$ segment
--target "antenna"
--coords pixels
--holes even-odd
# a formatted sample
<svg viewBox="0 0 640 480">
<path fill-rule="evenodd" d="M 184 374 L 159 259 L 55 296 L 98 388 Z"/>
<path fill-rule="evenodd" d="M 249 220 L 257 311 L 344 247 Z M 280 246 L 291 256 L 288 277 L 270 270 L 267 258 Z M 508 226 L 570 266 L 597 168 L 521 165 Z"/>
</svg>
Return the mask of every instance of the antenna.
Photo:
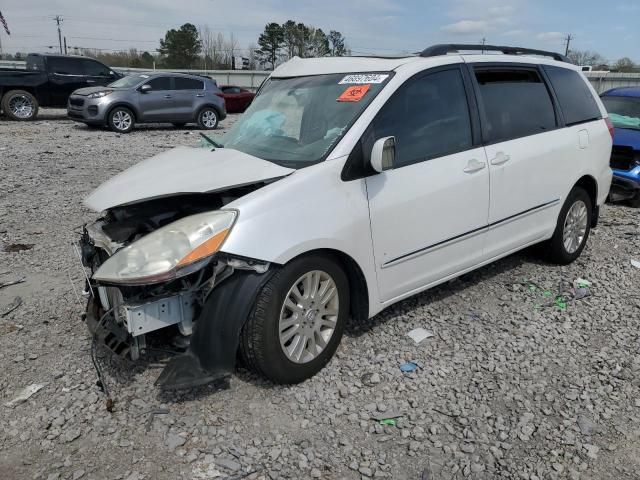
<svg viewBox="0 0 640 480">
<path fill-rule="evenodd" d="M 59 15 L 57 15 L 54 18 L 57 24 L 58 35 L 59 39 L 59 46 L 60 52 L 62 55 L 63 51 L 62 43 L 61 28 L 61 23 L 63 22 L 63 18 Z"/>
</svg>

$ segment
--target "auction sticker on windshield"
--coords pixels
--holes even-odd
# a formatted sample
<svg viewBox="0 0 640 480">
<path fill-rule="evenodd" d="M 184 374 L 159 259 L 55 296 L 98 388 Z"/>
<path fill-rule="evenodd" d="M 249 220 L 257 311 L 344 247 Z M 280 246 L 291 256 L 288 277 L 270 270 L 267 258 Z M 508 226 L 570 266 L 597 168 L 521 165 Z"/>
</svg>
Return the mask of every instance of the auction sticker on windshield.
<svg viewBox="0 0 640 480">
<path fill-rule="evenodd" d="M 383 82 L 390 76 L 387 74 L 352 74 L 344 77 L 338 84 L 378 84 Z"/>
<path fill-rule="evenodd" d="M 352 86 L 347 88 L 337 99 L 338 102 L 357 102 L 361 100 L 370 88 L 370 85 L 366 84 L 368 85 Z"/>
</svg>

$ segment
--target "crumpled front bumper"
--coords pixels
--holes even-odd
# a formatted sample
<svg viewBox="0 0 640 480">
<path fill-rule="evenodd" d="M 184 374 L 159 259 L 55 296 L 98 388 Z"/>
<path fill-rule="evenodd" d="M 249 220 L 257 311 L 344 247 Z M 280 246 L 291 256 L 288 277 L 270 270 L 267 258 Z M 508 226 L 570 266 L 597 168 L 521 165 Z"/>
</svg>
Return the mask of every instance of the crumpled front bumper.
<svg viewBox="0 0 640 480">
<path fill-rule="evenodd" d="M 193 323 L 193 332 L 186 352 L 171 359 L 156 381 L 156 385 L 165 390 L 185 389 L 200 386 L 226 378 L 234 371 L 241 331 L 253 307 L 257 293 L 272 274 L 271 270 L 264 273 L 248 270 L 239 270 L 215 287 L 208 296 L 202 308 Z M 144 343 L 140 343 L 123 322 L 118 321 L 112 310 L 104 311 L 100 303 L 95 297 L 91 297 L 87 303 L 86 322 L 90 332 L 113 352 L 119 355 L 130 355 L 144 352 Z"/>
</svg>

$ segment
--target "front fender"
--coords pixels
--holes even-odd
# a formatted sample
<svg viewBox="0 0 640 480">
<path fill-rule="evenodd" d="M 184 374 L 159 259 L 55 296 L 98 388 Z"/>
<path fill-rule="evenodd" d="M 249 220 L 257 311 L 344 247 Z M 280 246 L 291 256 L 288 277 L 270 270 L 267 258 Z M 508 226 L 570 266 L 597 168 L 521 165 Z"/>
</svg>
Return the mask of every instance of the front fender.
<svg viewBox="0 0 640 480">
<path fill-rule="evenodd" d="M 241 330 L 253 307 L 258 292 L 274 273 L 274 268 L 263 274 L 259 274 L 253 271 L 237 271 L 219 285 L 215 287 L 208 297 L 195 325 L 188 350 L 185 354 L 175 357 L 169 362 L 156 381 L 156 385 L 165 390 L 185 389 L 203 385 L 226 378 L 234 371 Z"/>
</svg>

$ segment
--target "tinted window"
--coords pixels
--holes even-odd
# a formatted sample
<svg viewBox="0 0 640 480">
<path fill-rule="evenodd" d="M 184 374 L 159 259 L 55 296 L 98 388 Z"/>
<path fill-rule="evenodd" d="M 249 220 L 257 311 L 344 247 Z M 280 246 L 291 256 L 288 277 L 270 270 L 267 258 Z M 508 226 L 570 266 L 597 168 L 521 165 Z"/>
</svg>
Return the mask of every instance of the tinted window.
<svg viewBox="0 0 640 480">
<path fill-rule="evenodd" d="M 83 65 L 85 74 L 91 76 L 110 76 L 110 69 L 102 64 L 91 60 L 82 60 Z"/>
<path fill-rule="evenodd" d="M 181 77 L 174 77 L 175 87 L 176 90 L 202 90 L 204 87 L 203 81 L 189 78 Z"/>
<path fill-rule="evenodd" d="M 384 106 L 370 126 L 363 140 L 366 156 L 370 155 L 373 144 L 377 139 L 388 136 L 395 136 L 396 142 L 395 166 L 399 167 L 431 158 L 437 157 L 471 148 L 472 138 L 468 106 L 463 82 L 460 71 L 456 69 L 438 72 L 410 80 L 398 89 Z"/>
<path fill-rule="evenodd" d="M 234 94 L 241 93 L 241 92 L 240 88 L 236 87 L 226 87 L 224 88 L 223 89 L 224 93 L 230 94 Z"/>
<path fill-rule="evenodd" d="M 552 102 L 546 86 L 537 72 L 533 70 L 476 70 L 476 75 L 485 111 L 486 118 L 485 133 L 488 141 L 493 142 L 516 138 L 541 133 L 556 128 L 555 114 Z"/>
<path fill-rule="evenodd" d="M 45 64 L 44 57 L 33 55 L 29 55 L 27 58 L 26 69 L 28 70 L 41 71 L 45 71 Z"/>
<path fill-rule="evenodd" d="M 82 62 L 78 59 L 72 58 L 48 57 L 47 62 L 49 66 L 49 71 L 53 73 L 65 75 L 84 75 L 84 70 L 82 66 Z"/>
<path fill-rule="evenodd" d="M 544 69 L 549 77 L 565 119 L 566 124 L 570 125 L 582 122 L 601 118 L 601 112 L 592 94 L 585 81 L 579 73 L 575 71 L 559 67 L 549 66 L 545 66 Z"/>
<path fill-rule="evenodd" d="M 147 82 L 152 88 L 154 90 L 171 90 L 171 82 L 170 77 L 156 77 Z"/>
</svg>

